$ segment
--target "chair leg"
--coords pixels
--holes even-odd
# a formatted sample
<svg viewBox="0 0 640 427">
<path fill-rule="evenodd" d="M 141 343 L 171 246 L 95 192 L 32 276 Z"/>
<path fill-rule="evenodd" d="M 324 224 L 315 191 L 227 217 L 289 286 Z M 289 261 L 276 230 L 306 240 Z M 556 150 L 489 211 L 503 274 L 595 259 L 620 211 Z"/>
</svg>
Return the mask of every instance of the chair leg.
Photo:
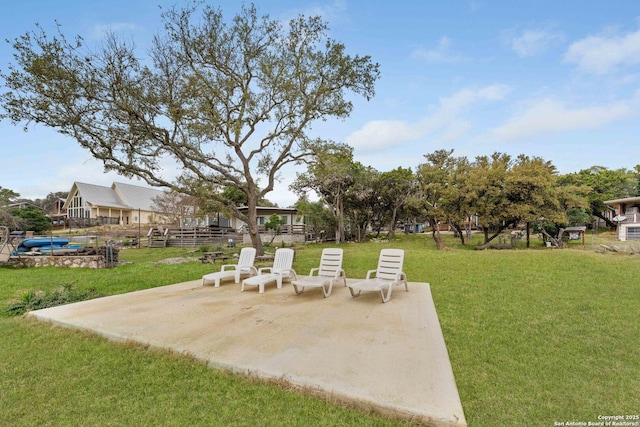
<svg viewBox="0 0 640 427">
<path fill-rule="evenodd" d="M 384 289 L 380 289 L 380 293 L 383 304 L 389 301 L 391 296 L 392 290 L 393 285 L 389 285 L 388 288 L 386 295 L 385 294 Z"/>
<path fill-rule="evenodd" d="M 331 281 L 330 280 L 327 288 L 325 288 L 324 284 L 321 286 L 324 297 L 325 298 L 329 297 L 331 294 L 332 290 L 332 286 L 333 282 Z"/>
<path fill-rule="evenodd" d="M 298 286 L 297 285 L 292 283 L 292 284 L 294 288 L 295 293 L 299 295 L 299 294 L 303 293 L 305 288 L 303 287 L 298 288 Z"/>
<path fill-rule="evenodd" d="M 350 292 L 353 298 L 354 296 L 354 298 L 360 296 L 361 292 L 361 290 L 359 290 L 357 294 L 355 293 L 354 292 L 353 288 L 349 287 Z"/>
</svg>

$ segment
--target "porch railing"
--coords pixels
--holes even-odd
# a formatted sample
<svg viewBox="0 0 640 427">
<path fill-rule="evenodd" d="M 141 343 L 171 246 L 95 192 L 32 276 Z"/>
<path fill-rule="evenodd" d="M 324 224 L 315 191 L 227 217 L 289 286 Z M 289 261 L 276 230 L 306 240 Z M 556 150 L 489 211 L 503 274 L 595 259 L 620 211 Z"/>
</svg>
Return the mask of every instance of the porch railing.
<svg viewBox="0 0 640 427">
<path fill-rule="evenodd" d="M 306 234 L 306 225 L 282 225 L 280 230 L 280 234 Z M 269 230 L 262 225 L 258 225 L 258 229 L 260 233 L 267 234 L 273 233 L 273 230 Z"/>
<path fill-rule="evenodd" d="M 82 228 L 103 225 L 120 225 L 120 217 L 113 217 L 101 216 L 96 218 L 82 218 L 70 217 L 66 218 L 66 223 L 69 228 Z"/>
<path fill-rule="evenodd" d="M 633 213 L 629 214 L 620 215 L 627 218 L 619 223 L 623 224 L 636 223 L 640 223 L 640 213 Z"/>
</svg>

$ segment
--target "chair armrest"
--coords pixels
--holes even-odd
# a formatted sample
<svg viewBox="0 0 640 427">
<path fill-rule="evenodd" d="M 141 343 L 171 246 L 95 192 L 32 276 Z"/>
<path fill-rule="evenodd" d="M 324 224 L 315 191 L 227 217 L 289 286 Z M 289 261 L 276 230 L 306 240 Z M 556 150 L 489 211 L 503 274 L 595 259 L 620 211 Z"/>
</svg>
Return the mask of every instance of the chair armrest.
<svg viewBox="0 0 640 427">
<path fill-rule="evenodd" d="M 345 269 L 338 269 L 335 274 L 335 278 L 345 277 L 346 279 L 346 274 L 344 270 Z"/>
<path fill-rule="evenodd" d="M 245 265 L 247 266 L 242 266 L 238 268 L 242 270 L 244 269 L 248 269 L 253 273 L 256 275 L 259 274 L 258 270 L 255 266 L 251 265 Z"/>
<path fill-rule="evenodd" d="M 309 275 L 310 277 L 314 275 L 314 273 L 319 271 L 319 268 L 312 268 L 309 273 Z"/>
<path fill-rule="evenodd" d="M 280 275 L 284 277 L 287 276 L 287 277 L 291 277 L 295 280 L 297 279 L 297 275 L 294 269 L 293 268 L 289 269 L 286 269 L 273 272 Z"/>
<path fill-rule="evenodd" d="M 258 269 L 258 274 L 264 274 L 265 272 L 270 273 L 272 272 L 272 267 L 262 267 Z"/>
<path fill-rule="evenodd" d="M 367 272 L 366 279 L 370 279 L 372 274 L 376 273 L 378 271 L 376 270 L 370 270 Z"/>
<path fill-rule="evenodd" d="M 237 265 L 235 264 L 228 265 L 228 264 L 226 265 L 222 265 L 221 267 L 221 271 L 226 271 L 228 267 L 229 269 L 230 270 L 235 270 L 237 269 Z"/>
</svg>

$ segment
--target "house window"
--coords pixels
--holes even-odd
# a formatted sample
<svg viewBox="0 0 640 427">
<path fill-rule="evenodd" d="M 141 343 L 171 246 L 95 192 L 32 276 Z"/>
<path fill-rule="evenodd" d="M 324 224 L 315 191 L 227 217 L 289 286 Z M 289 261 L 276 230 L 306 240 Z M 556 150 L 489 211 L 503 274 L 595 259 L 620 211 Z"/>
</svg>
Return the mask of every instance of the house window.
<svg viewBox="0 0 640 427">
<path fill-rule="evenodd" d="M 67 211 L 67 216 L 77 218 L 89 218 L 89 214 L 88 210 L 85 210 L 82 198 L 78 192 L 76 192 L 73 197 L 70 204 L 69 208 Z"/>
<path fill-rule="evenodd" d="M 627 240 L 640 240 L 640 227 L 627 227 Z"/>
</svg>

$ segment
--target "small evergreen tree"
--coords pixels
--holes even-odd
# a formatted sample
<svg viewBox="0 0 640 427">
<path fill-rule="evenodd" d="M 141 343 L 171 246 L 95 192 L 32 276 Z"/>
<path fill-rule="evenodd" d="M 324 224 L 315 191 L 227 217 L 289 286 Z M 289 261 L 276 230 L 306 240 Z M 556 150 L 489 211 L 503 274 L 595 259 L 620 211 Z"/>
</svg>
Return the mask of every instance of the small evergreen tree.
<svg viewBox="0 0 640 427">
<path fill-rule="evenodd" d="M 52 228 L 52 224 L 51 219 L 44 214 L 44 212 L 37 208 L 32 206 L 28 206 L 24 208 L 14 208 L 9 211 L 12 216 L 23 219 L 22 226 L 25 229 L 33 231 L 36 233 L 41 233 Z"/>
<path fill-rule="evenodd" d="M 282 226 L 286 222 L 280 216 L 275 213 L 270 216 L 268 221 L 265 224 L 265 228 L 268 230 L 273 230 L 272 238 L 268 245 L 271 245 L 275 239 L 276 236 L 281 234 Z"/>
</svg>

